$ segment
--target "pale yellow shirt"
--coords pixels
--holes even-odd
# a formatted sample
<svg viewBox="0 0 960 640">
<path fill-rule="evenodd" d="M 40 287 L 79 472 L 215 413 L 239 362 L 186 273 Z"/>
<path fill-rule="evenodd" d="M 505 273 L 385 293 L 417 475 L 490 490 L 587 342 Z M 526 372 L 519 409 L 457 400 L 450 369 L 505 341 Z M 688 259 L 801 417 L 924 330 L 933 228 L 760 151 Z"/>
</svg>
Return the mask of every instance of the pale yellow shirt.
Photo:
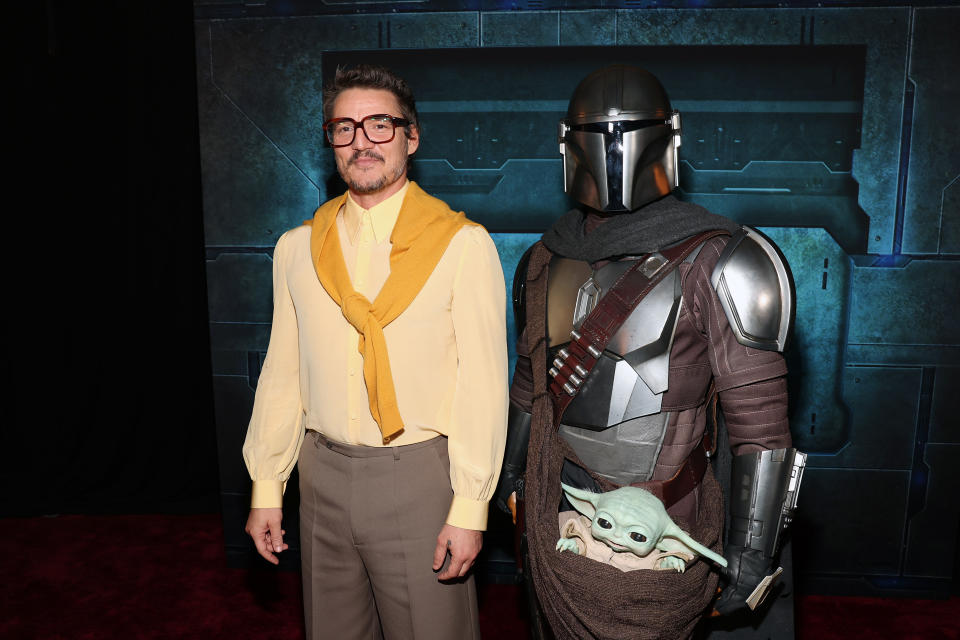
<svg viewBox="0 0 960 640">
<path fill-rule="evenodd" d="M 401 316 L 383 328 L 404 432 L 388 446 L 408 445 L 442 435 L 448 437 L 451 485 L 455 493 L 446 522 L 467 529 L 485 530 L 488 502 L 497 483 L 505 442 L 507 407 L 507 369 L 504 278 L 496 249 L 488 233 L 481 226 L 467 225 L 457 232 L 421 291 Z M 281 507 L 283 489 L 295 464 L 306 428 L 316 430 L 333 440 L 356 445 L 383 446 L 381 433 L 370 412 L 357 333 L 319 282 L 310 255 L 310 227 L 304 226 L 286 232 L 278 241 L 274 254 L 274 317 L 267 355 L 261 372 L 243 453 L 253 484 L 252 507 Z M 344 258 L 354 289 L 373 301 L 389 274 L 390 237 L 406 192 L 407 187 L 367 211 L 348 197 L 336 220 Z"/>
</svg>

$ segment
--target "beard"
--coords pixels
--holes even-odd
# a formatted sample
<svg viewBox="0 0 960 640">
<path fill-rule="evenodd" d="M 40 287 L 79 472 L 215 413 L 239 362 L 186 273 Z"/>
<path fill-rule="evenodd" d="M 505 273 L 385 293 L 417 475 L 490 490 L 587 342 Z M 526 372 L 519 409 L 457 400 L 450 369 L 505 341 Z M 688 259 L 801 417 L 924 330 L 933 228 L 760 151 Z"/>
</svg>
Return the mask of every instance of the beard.
<svg viewBox="0 0 960 640">
<path fill-rule="evenodd" d="M 351 191 L 358 194 L 370 194 L 375 193 L 387 186 L 394 183 L 404 175 L 406 168 L 406 164 L 402 163 L 393 170 L 379 176 L 362 181 L 349 175 L 347 171 L 341 171 L 341 176 Z M 378 160 L 384 163 L 384 158 L 372 150 L 361 150 L 355 152 L 351 158 L 347 161 L 347 168 L 356 160 L 362 157 L 373 158 Z"/>
</svg>

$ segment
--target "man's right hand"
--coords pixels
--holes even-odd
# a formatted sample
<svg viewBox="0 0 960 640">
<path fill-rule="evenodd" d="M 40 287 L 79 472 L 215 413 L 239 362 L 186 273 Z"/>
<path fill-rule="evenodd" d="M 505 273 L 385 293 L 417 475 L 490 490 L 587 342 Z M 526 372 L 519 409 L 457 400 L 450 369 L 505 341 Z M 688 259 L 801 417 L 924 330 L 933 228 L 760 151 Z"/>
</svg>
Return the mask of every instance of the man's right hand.
<svg viewBox="0 0 960 640">
<path fill-rule="evenodd" d="M 287 549 L 288 545 L 283 542 L 285 531 L 281 529 L 282 515 L 282 508 L 251 508 L 245 530 L 252 538 L 260 555 L 273 564 L 279 564 L 279 560 L 275 554 Z"/>
</svg>

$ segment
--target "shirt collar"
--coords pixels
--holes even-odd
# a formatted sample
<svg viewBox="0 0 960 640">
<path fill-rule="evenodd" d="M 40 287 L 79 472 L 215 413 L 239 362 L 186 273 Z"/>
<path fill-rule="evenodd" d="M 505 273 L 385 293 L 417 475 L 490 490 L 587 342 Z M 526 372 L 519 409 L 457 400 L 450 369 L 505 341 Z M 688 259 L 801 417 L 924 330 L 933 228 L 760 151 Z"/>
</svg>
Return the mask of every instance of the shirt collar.
<svg viewBox="0 0 960 640">
<path fill-rule="evenodd" d="M 388 240 L 397 221 L 404 197 L 410 184 L 408 180 L 400 190 L 383 201 L 366 210 L 356 203 L 348 191 L 343 211 L 343 218 L 351 245 L 355 245 L 359 240 L 362 220 L 366 212 L 371 222 L 376 243 L 380 244 Z"/>
</svg>

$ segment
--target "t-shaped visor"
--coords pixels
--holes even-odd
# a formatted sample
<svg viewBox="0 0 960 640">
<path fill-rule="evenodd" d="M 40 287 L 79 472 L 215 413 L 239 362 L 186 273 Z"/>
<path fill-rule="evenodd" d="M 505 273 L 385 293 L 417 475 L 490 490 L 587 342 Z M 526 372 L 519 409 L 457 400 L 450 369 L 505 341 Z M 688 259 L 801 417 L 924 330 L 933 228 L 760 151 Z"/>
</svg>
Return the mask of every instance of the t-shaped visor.
<svg viewBox="0 0 960 640">
<path fill-rule="evenodd" d="M 564 157 L 565 189 L 571 196 L 590 207 L 603 212 L 623 212 L 633 210 L 668 193 L 677 186 L 676 151 L 680 141 L 680 114 L 674 111 L 670 119 L 621 120 L 575 124 L 569 124 L 567 120 L 560 122 L 560 150 Z"/>
</svg>

